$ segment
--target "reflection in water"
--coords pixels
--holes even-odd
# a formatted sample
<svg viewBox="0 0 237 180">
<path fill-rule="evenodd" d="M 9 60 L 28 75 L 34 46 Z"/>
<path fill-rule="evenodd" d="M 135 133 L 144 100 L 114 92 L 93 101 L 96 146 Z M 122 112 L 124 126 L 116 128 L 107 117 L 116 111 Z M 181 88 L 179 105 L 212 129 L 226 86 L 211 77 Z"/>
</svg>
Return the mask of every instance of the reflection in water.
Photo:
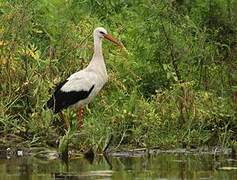
<svg viewBox="0 0 237 180">
<path fill-rule="evenodd" d="M 54 179 L 58 180 L 67 179 L 73 180 L 80 179 L 135 179 L 133 178 L 143 179 L 148 178 L 153 179 L 237 179 L 237 160 L 224 156 L 202 155 L 168 154 L 161 154 L 147 158 L 146 156 L 137 157 L 115 157 L 109 156 L 105 157 L 101 156 L 96 156 L 94 161 L 89 161 L 84 158 L 70 160 L 67 164 L 59 160 L 54 160 L 44 161 L 39 159 L 26 157 L 4 160 L 5 159 L 0 160 L 0 179 L 29 180 L 27 179 L 41 180 Z"/>
</svg>

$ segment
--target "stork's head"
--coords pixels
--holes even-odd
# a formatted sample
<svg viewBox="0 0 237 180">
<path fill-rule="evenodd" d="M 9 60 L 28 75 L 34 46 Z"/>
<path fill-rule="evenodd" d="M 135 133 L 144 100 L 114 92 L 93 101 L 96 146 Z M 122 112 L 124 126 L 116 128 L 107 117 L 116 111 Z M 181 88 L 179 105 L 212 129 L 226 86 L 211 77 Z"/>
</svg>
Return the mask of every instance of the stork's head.
<svg viewBox="0 0 237 180">
<path fill-rule="evenodd" d="M 109 34 L 107 33 L 106 29 L 103 28 L 103 27 L 99 27 L 95 29 L 93 34 L 94 36 L 95 37 L 104 38 L 108 40 L 121 47 L 123 47 L 123 46 L 119 41 L 114 38 Z"/>
</svg>

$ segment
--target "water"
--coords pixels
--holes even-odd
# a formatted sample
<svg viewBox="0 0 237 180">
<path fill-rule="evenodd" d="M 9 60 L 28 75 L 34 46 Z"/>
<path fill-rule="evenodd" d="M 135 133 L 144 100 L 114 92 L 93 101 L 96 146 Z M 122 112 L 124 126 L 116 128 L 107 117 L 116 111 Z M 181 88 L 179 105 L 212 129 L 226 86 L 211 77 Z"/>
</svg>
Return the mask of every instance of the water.
<svg viewBox="0 0 237 180">
<path fill-rule="evenodd" d="M 158 179 L 203 179 L 230 179 L 237 180 L 237 160 L 224 156 L 188 154 L 189 155 L 181 154 L 171 154 L 163 153 L 155 156 L 121 157 L 110 156 L 107 160 L 102 156 L 97 156 L 92 163 L 84 158 L 73 159 L 67 164 L 59 160 L 44 160 L 31 157 L 25 157 L 9 159 L 0 159 L 0 180 L 25 180 L 32 179 L 37 180 L 58 179 L 56 180 L 69 179 L 73 180 L 80 179 Z"/>
</svg>

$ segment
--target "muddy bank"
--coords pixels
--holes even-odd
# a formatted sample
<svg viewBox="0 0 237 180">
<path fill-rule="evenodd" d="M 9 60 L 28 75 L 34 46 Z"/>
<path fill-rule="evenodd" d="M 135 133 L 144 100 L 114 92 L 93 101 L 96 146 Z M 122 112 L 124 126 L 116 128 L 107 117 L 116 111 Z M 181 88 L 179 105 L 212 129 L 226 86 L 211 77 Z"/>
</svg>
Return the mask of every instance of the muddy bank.
<svg viewBox="0 0 237 180">
<path fill-rule="evenodd" d="M 106 153 L 102 154 L 94 152 L 93 149 L 83 152 L 81 152 L 74 150 L 68 152 L 70 158 L 75 159 L 73 158 L 82 157 L 89 157 L 96 155 L 102 155 L 118 157 L 134 157 L 149 156 L 161 154 L 165 153 L 168 154 L 199 154 L 220 155 L 225 155 L 230 156 L 235 159 L 237 159 L 237 155 L 236 151 L 232 148 L 209 147 L 208 147 L 204 147 L 206 148 L 190 149 L 186 149 L 180 148 L 167 150 L 154 148 L 156 149 L 148 149 L 144 148 L 125 150 L 108 150 Z M 57 149 L 41 148 L 37 147 L 33 148 L 29 148 L 9 147 L 1 146 L 0 149 L 0 158 L 3 159 L 8 159 L 18 157 L 27 156 L 31 156 L 39 158 L 48 159 L 56 159 L 60 158 L 60 155 Z"/>
</svg>

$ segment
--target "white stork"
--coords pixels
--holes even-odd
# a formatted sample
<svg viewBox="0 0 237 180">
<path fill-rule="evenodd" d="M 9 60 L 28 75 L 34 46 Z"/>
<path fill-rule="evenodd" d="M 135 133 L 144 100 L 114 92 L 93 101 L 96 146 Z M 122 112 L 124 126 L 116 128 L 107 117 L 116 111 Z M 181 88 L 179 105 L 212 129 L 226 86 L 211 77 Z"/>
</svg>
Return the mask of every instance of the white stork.
<svg viewBox="0 0 237 180">
<path fill-rule="evenodd" d="M 94 30 L 93 34 L 94 40 L 94 53 L 92 59 L 89 64 L 86 68 L 77 72 L 73 74 L 69 77 L 63 82 L 59 83 L 55 88 L 55 90 L 51 98 L 47 102 L 47 107 L 53 110 L 54 113 L 60 113 L 61 118 L 65 121 L 65 127 L 69 129 L 69 123 L 65 119 L 62 114 L 62 110 L 66 108 L 71 107 L 80 108 L 77 114 L 78 124 L 80 128 L 83 124 L 83 114 L 84 110 L 83 107 L 89 103 L 98 93 L 102 88 L 107 81 L 108 77 L 102 51 L 102 39 L 104 38 L 112 42 L 121 47 L 123 47 L 122 44 L 115 39 L 110 35 L 107 32 L 103 27 L 99 27 Z"/>
</svg>

